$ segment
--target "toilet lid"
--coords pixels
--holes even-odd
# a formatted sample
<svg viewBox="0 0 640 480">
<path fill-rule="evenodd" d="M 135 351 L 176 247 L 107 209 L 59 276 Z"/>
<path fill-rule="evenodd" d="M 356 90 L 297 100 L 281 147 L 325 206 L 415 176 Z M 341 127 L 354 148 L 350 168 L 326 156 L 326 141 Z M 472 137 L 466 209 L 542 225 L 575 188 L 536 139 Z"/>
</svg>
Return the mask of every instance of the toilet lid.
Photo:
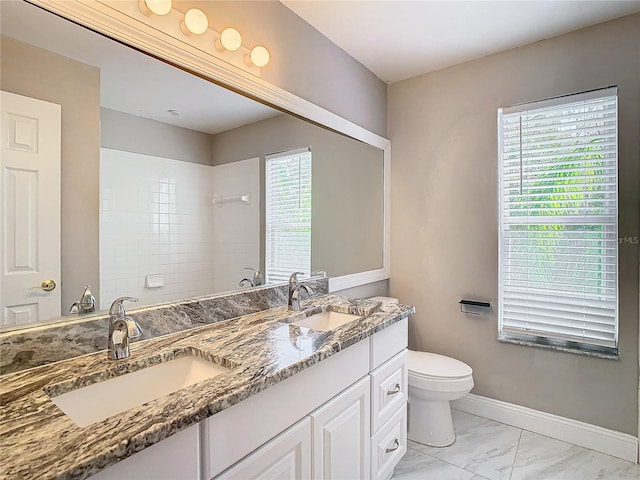
<svg viewBox="0 0 640 480">
<path fill-rule="evenodd" d="M 408 370 L 410 374 L 422 377 L 443 378 L 457 378 L 472 376 L 472 369 L 466 364 L 458 360 L 442 355 L 426 352 L 408 351 Z"/>
</svg>

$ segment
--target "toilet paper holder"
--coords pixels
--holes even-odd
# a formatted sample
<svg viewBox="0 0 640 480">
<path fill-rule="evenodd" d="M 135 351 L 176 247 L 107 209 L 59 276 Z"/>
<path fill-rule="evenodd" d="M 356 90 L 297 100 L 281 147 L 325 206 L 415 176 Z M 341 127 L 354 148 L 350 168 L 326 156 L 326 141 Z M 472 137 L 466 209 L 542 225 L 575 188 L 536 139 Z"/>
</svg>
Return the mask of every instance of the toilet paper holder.
<svg viewBox="0 0 640 480">
<path fill-rule="evenodd" d="M 483 309 L 490 309 L 492 305 L 488 302 L 479 301 L 463 299 L 459 301 L 460 306 L 460 310 L 462 313 L 474 315 L 479 315 L 483 313 Z"/>
</svg>

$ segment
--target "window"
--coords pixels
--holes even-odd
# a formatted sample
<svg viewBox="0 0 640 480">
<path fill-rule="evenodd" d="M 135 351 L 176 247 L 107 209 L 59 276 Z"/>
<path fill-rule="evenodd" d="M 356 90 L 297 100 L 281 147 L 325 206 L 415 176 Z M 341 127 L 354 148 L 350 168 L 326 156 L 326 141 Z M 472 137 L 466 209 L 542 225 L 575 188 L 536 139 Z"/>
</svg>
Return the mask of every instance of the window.
<svg viewBox="0 0 640 480">
<path fill-rule="evenodd" d="M 309 148 L 266 155 L 265 175 L 266 179 L 266 236 L 265 275 L 266 283 L 277 283 L 286 282 L 292 273 L 298 271 L 310 275 L 311 271 L 311 216 L 312 156 Z"/>
<path fill-rule="evenodd" d="M 617 355 L 618 295 L 617 266 L 617 88 L 610 88 L 498 110 L 500 174 L 499 335 L 501 341 L 524 341 L 535 344 L 559 346 L 580 351 Z"/>
</svg>

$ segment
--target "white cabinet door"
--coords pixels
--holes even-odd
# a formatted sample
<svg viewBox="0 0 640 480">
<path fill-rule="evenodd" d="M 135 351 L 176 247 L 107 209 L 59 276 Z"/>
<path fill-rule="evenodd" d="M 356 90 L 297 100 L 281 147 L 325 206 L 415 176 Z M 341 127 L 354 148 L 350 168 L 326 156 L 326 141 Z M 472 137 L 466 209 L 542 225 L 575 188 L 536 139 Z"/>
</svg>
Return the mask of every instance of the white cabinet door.
<svg viewBox="0 0 640 480">
<path fill-rule="evenodd" d="M 368 479 L 370 475 L 370 395 L 369 378 L 367 376 L 311 414 L 313 431 L 313 478 L 318 480 L 343 479 L 347 480 Z"/>
<path fill-rule="evenodd" d="M 199 423 L 175 434 L 168 438 L 129 457 L 91 477 L 90 480 L 121 480 L 125 479 L 146 480 L 200 480 L 200 470 Z"/>
<path fill-rule="evenodd" d="M 311 478 L 311 421 L 309 417 L 305 418 L 276 437 L 241 461 L 218 476 L 215 480 L 230 480 L 234 479 L 241 480 L 251 479 L 262 480 L 294 480 Z"/>
</svg>

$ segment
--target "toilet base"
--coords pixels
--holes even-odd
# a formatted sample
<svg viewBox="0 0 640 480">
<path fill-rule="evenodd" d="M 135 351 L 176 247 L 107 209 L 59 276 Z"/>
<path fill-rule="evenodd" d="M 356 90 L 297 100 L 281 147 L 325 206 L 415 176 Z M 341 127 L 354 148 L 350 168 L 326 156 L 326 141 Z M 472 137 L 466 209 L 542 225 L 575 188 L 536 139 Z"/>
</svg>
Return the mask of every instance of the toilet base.
<svg viewBox="0 0 640 480">
<path fill-rule="evenodd" d="M 431 401 L 419 398 L 410 398 L 409 423 L 408 438 L 413 441 L 433 447 L 445 447 L 455 443 L 455 438 L 449 400 Z"/>
</svg>

